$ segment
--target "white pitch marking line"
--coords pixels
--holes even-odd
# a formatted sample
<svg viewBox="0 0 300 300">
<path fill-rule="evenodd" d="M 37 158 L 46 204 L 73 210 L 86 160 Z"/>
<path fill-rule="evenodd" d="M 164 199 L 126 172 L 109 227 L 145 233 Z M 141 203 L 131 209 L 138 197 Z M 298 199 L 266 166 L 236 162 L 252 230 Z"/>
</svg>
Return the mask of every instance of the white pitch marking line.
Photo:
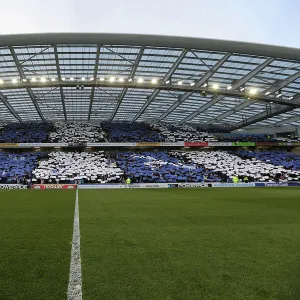
<svg viewBox="0 0 300 300">
<path fill-rule="evenodd" d="M 78 190 L 77 188 L 76 193 L 75 209 L 74 216 L 73 235 L 71 255 L 70 271 L 68 289 L 68 300 L 82 300 L 82 274 L 81 267 L 80 244 L 80 230 L 79 215 L 78 194 Z"/>
</svg>

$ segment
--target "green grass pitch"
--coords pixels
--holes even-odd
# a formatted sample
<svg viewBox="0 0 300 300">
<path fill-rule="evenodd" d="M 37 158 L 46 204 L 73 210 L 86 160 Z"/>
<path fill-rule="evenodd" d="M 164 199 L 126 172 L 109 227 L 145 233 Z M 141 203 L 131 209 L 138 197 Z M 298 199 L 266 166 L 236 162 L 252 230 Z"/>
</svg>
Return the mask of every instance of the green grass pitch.
<svg viewBox="0 0 300 300">
<path fill-rule="evenodd" d="M 69 277 L 72 232 L 73 230 L 74 206 L 75 192 L 67 191 L 47 191 L 47 192 L 28 190 L 22 191 L 0 191 L 0 300 L 51 300 L 66 299 L 66 293 Z"/>
<path fill-rule="evenodd" d="M 211 188 L 207 189 L 169 189 L 79 190 L 79 202 L 81 241 L 81 254 L 83 278 L 83 300 L 184 300 L 213 300 L 260 300 L 265 299 L 300 300 L 300 188 Z M 0 300 L 20 299 L 66 299 L 69 270 L 75 198 L 75 191 L 0 191 Z"/>
</svg>

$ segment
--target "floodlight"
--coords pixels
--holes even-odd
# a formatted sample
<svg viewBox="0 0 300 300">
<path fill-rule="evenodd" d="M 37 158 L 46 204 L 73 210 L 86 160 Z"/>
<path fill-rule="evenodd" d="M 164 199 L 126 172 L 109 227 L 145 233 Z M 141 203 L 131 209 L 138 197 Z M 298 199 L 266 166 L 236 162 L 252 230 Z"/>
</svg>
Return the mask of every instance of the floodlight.
<svg viewBox="0 0 300 300">
<path fill-rule="evenodd" d="M 46 82 L 46 78 L 42 77 L 40 79 L 41 82 Z"/>
<path fill-rule="evenodd" d="M 154 78 L 151 80 L 152 85 L 153 84 L 157 84 L 158 82 L 158 80 Z"/>
<path fill-rule="evenodd" d="M 112 76 L 109 80 L 110 82 L 114 82 L 115 80 L 114 76 L 113 78 Z"/>
<path fill-rule="evenodd" d="M 124 82 L 124 78 L 119 78 L 119 82 Z"/>
<path fill-rule="evenodd" d="M 212 86 L 213 89 L 215 90 L 219 89 L 219 84 L 218 83 L 214 83 Z"/>
<path fill-rule="evenodd" d="M 265 93 L 265 95 L 269 95 L 271 93 L 269 91 Z"/>
<path fill-rule="evenodd" d="M 195 82 L 191 82 L 190 85 L 193 86 L 195 85 Z"/>
<path fill-rule="evenodd" d="M 55 80 L 55 78 L 52 78 L 51 81 L 54 82 Z"/>
<path fill-rule="evenodd" d="M 249 92 L 251 95 L 255 95 L 257 93 L 257 89 L 255 88 L 251 88 Z"/>
<path fill-rule="evenodd" d="M 74 81 L 74 78 L 72 77 L 71 76 L 70 81 Z"/>
<path fill-rule="evenodd" d="M 0 84 L 3 84 L 4 82 L 1 78 L 0 80 Z"/>
<path fill-rule="evenodd" d="M 82 77 L 81 80 L 84 81 L 87 79 L 84 77 Z"/>
<path fill-rule="evenodd" d="M 105 80 L 102 76 L 100 79 L 100 81 L 104 81 Z"/>
<path fill-rule="evenodd" d="M 138 83 L 143 83 L 144 79 L 143 81 L 143 78 L 139 78 L 138 81 Z"/>
<path fill-rule="evenodd" d="M 17 79 L 15 78 L 13 78 L 12 81 L 12 83 L 15 83 L 13 84 L 17 83 Z"/>
<path fill-rule="evenodd" d="M 67 80 L 63 77 L 62 80 L 63 81 Z"/>
<path fill-rule="evenodd" d="M 227 89 L 227 90 L 231 90 L 232 88 L 232 86 L 228 86 Z"/>
<path fill-rule="evenodd" d="M 36 82 L 36 78 L 34 77 L 32 77 L 31 82 Z"/>
</svg>

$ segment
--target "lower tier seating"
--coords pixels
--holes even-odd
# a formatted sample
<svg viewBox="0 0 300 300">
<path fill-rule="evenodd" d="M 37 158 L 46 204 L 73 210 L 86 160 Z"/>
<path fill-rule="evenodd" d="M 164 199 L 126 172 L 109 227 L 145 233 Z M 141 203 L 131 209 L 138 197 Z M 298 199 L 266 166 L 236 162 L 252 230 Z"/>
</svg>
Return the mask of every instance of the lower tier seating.
<svg viewBox="0 0 300 300">
<path fill-rule="evenodd" d="M 38 165 L 40 159 L 44 157 L 46 153 L 39 152 L 29 153 L 19 153 L 21 154 L 0 152 L 0 183 L 18 183 L 27 184 L 28 180 L 32 179 L 32 172 Z"/>
<path fill-rule="evenodd" d="M 276 166 L 281 166 L 286 169 L 297 171 L 300 171 L 300 156 L 295 154 L 281 151 L 269 151 L 257 152 L 241 150 L 237 152 L 238 155 L 244 158 L 255 158 L 258 160 L 264 161 L 265 162 L 270 163 Z"/>
<path fill-rule="evenodd" d="M 188 152 L 178 151 L 174 151 L 170 154 L 188 163 L 193 163 L 198 166 L 202 166 L 206 168 L 223 174 L 231 178 L 236 175 L 242 178 L 246 176 L 252 181 L 260 181 L 264 182 L 278 180 L 284 180 L 291 181 L 300 179 L 300 173 L 295 171 L 288 170 L 282 166 L 275 166 L 272 164 L 261 161 L 254 158 L 248 159 L 244 159 L 234 154 L 223 151 L 194 151 Z"/>
<path fill-rule="evenodd" d="M 210 170 L 200 165 L 196 167 L 194 163 L 186 164 L 178 159 L 169 155 L 167 152 L 144 152 L 140 153 L 132 152 L 122 152 L 117 154 L 117 158 L 116 160 L 117 164 L 124 172 L 126 177 L 130 177 L 133 182 L 144 182 L 149 183 L 158 182 L 162 183 L 169 182 L 200 182 L 205 180 L 218 182 L 221 181 L 227 181 L 227 177 L 215 170 Z"/>
<path fill-rule="evenodd" d="M 32 182 L 43 183 L 57 183 L 55 182 L 63 183 L 67 182 L 86 183 L 116 183 L 121 182 L 123 174 L 121 169 L 117 168 L 115 164 L 106 158 L 103 151 L 89 153 L 87 152 L 56 152 L 50 153 L 48 159 L 41 161 L 40 165 L 32 172 L 34 177 Z"/>
</svg>

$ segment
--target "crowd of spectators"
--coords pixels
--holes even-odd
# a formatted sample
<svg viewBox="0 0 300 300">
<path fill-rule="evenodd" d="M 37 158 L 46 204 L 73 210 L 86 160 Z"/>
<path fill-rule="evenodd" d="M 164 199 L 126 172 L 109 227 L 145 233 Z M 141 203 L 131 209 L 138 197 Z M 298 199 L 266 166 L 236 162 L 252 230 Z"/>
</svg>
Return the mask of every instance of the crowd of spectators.
<svg viewBox="0 0 300 300">
<path fill-rule="evenodd" d="M 32 178 L 32 172 L 38 165 L 40 160 L 48 154 L 41 152 L 28 152 L 20 153 L 0 152 L 0 181 L 2 184 L 9 183 L 15 183 L 15 184 L 19 183 L 26 184 L 30 182 Z"/>
<path fill-rule="evenodd" d="M 49 138 L 49 142 L 58 142 L 73 143 L 77 144 L 91 142 L 105 142 L 105 135 L 100 124 L 96 124 L 88 122 L 55 122 L 54 125 L 53 132 L 50 133 Z"/>
<path fill-rule="evenodd" d="M 192 182 L 215 181 L 213 182 L 227 181 L 227 177 L 220 173 L 209 169 L 201 165 L 190 164 L 186 164 L 175 157 L 165 152 L 143 152 L 139 153 L 135 152 L 121 152 L 117 154 L 116 163 L 124 172 L 126 177 L 131 177 L 132 182 L 141 183 L 139 182 L 148 183 L 163 183 L 170 182 L 168 183 L 179 182 Z"/>
<path fill-rule="evenodd" d="M 266 162 L 253 158 L 241 157 L 232 153 L 221 151 L 191 151 L 187 152 L 183 151 L 172 151 L 170 154 L 190 164 L 194 164 L 216 172 L 220 172 L 231 179 L 235 176 L 242 178 L 247 177 L 251 181 L 256 181 L 267 182 L 277 180 L 298 181 L 300 178 L 300 172 L 291 170 L 280 165 L 275 165 L 270 162 Z"/>
<path fill-rule="evenodd" d="M 107 159 L 103 151 L 93 152 L 63 152 L 59 151 L 50 153 L 46 159 L 40 162 L 39 166 L 32 171 L 33 177 L 32 181 L 36 183 L 116 183 L 121 182 L 123 175 L 123 171 L 115 166 L 116 164 Z"/>
<path fill-rule="evenodd" d="M 40 123 L 29 122 L 25 123 L 11 123 L 4 126 L 0 132 L 0 143 L 31 143 L 38 142 L 42 143 L 47 141 L 49 132 L 53 129 L 53 125 L 50 123 Z"/>
<path fill-rule="evenodd" d="M 164 140 L 160 133 L 152 128 L 149 124 L 145 123 L 141 123 L 119 122 L 106 122 L 102 123 L 103 129 L 106 131 L 108 140 L 110 142 L 160 142 Z"/>
<path fill-rule="evenodd" d="M 230 133 L 219 133 L 217 128 L 209 127 L 205 129 L 201 128 L 196 128 L 186 125 L 171 124 L 163 123 L 151 124 L 140 122 L 106 122 L 102 123 L 88 122 L 62 122 L 48 123 L 27 122 L 23 123 L 18 123 L 0 124 L 0 143 L 36 143 L 51 142 L 55 143 L 84 144 L 88 142 L 150 142 L 180 142 L 185 141 L 198 142 L 214 142 L 218 141 L 223 142 L 300 142 L 299 137 L 282 137 L 274 138 L 268 135 L 264 134 Z"/>
<path fill-rule="evenodd" d="M 240 150 L 236 152 L 239 156 L 245 159 L 250 158 L 254 158 L 258 160 L 273 164 L 273 165 L 277 166 L 281 166 L 286 169 L 288 170 L 299 171 L 300 173 L 300 156 L 289 152 L 279 151 L 280 150 L 264 151 L 257 152 L 244 150 Z"/>
<path fill-rule="evenodd" d="M 159 132 L 162 137 L 164 142 L 172 142 L 189 141 L 212 142 L 217 141 L 217 138 L 206 131 L 199 131 L 192 127 L 187 125 L 173 125 L 159 124 L 155 124 L 151 126 L 155 130 Z"/>
<path fill-rule="evenodd" d="M 174 150 L 169 152 L 141 152 L 135 151 L 117 152 L 115 159 L 108 157 L 103 151 L 91 152 L 64 152 L 60 151 L 48 153 L 42 152 L 0 152 L 0 183 L 7 183 L 57 183 L 120 183 L 129 177 L 133 183 L 200 182 L 232 182 L 233 177 L 237 176 L 242 180 L 247 177 L 249 181 L 269 182 L 274 181 L 300 181 L 300 156 L 280 151 L 271 151 L 255 152 L 240 150 L 235 152 L 217 151 L 182 151 Z"/>
</svg>

